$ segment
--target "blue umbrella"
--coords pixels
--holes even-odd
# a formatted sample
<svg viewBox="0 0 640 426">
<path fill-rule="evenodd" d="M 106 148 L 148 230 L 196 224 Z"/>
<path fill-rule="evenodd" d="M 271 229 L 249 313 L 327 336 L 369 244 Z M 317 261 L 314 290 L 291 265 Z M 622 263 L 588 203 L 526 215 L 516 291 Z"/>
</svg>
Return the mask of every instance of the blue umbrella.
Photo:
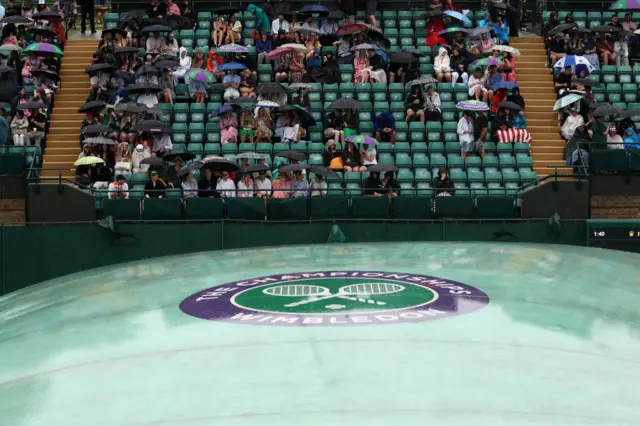
<svg viewBox="0 0 640 426">
<path fill-rule="evenodd" d="M 509 90 L 515 88 L 519 88 L 519 84 L 512 82 L 503 82 L 505 81 L 491 85 L 491 90 L 507 89 Z"/>
<path fill-rule="evenodd" d="M 233 107 L 229 105 L 224 105 L 222 106 L 217 108 L 214 113 L 217 116 L 221 116 L 227 112 L 233 110 Z"/>
<path fill-rule="evenodd" d="M 302 8 L 299 12 L 304 13 L 327 13 L 329 12 L 329 8 L 325 6 L 321 5 L 307 5 Z"/>
<path fill-rule="evenodd" d="M 247 69 L 247 66 L 243 64 L 235 62 L 230 62 L 222 65 L 217 68 L 218 71 L 234 71 L 243 70 Z"/>
<path fill-rule="evenodd" d="M 456 11 L 450 10 L 445 10 L 444 14 L 456 19 L 457 19 L 465 23 L 467 23 L 471 24 L 471 20 L 461 13 Z"/>
</svg>

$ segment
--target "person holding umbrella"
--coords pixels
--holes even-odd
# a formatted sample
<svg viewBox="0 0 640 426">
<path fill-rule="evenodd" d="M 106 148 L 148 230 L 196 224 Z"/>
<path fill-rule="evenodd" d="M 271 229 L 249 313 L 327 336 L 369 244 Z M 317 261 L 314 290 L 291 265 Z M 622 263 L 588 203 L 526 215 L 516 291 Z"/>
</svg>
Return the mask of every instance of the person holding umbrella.
<svg viewBox="0 0 640 426">
<path fill-rule="evenodd" d="M 223 108 L 229 108 L 223 114 L 221 118 L 219 123 L 220 127 L 220 132 L 221 144 L 232 143 L 237 143 L 238 139 L 238 122 L 236 117 L 231 108 L 227 106 Z"/>
<path fill-rule="evenodd" d="M 165 38 L 161 37 L 160 32 L 157 31 L 152 33 L 154 34 L 146 40 L 146 49 L 147 61 L 152 61 L 154 57 L 162 53 L 166 49 L 166 45 Z"/>
<path fill-rule="evenodd" d="M 510 109 L 510 118 L 508 124 L 509 128 L 526 129 L 527 127 L 527 122 L 525 117 L 523 113 L 514 109 Z"/>
<path fill-rule="evenodd" d="M 25 136 L 27 132 L 28 126 L 28 120 L 25 116 L 23 110 L 18 110 L 12 121 L 10 126 L 13 137 L 14 145 L 17 146 L 25 146 Z"/>
<path fill-rule="evenodd" d="M 382 183 L 383 188 L 386 190 L 389 197 L 395 197 L 400 195 L 400 185 L 394 176 L 394 171 L 387 171 L 383 180 Z"/>
<path fill-rule="evenodd" d="M 168 133 L 154 133 L 153 136 L 152 148 L 152 152 L 159 154 L 169 151 L 173 148 L 171 137 Z"/>
</svg>

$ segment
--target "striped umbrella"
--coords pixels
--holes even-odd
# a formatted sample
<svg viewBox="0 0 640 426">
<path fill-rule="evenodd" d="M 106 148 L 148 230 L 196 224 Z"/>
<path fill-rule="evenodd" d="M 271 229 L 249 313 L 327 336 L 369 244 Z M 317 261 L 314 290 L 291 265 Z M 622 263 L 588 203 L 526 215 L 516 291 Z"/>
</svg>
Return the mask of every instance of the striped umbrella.
<svg viewBox="0 0 640 426">
<path fill-rule="evenodd" d="M 58 47 L 52 44 L 48 43 L 34 43 L 29 46 L 23 50 L 23 54 L 35 53 L 39 55 L 48 55 L 52 54 L 60 57 L 64 56 L 63 51 Z"/>
<path fill-rule="evenodd" d="M 190 79 L 204 83 L 214 83 L 216 80 L 214 75 L 206 70 L 197 68 L 193 68 L 188 70 L 184 75 Z"/>
</svg>

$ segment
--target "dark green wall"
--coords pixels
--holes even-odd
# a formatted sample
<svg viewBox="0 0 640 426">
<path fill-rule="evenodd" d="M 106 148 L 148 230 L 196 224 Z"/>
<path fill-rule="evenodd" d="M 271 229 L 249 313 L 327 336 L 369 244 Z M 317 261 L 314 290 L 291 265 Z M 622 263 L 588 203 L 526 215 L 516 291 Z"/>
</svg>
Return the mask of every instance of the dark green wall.
<svg viewBox="0 0 640 426">
<path fill-rule="evenodd" d="M 0 227 L 1 272 L 2 294 L 17 290 L 42 281 L 87 269 L 146 258 L 214 250 L 284 245 L 326 243 L 333 222 L 277 223 L 259 222 L 249 223 L 219 222 L 210 223 L 148 224 L 123 224 L 116 227 L 117 233 L 94 224 L 54 226 Z M 417 222 L 354 222 L 344 221 L 337 223 L 349 242 L 426 241 L 503 241 L 585 245 L 586 225 L 584 221 L 562 221 L 560 230 L 551 231 L 547 220 L 515 221 L 439 221 Z"/>
</svg>

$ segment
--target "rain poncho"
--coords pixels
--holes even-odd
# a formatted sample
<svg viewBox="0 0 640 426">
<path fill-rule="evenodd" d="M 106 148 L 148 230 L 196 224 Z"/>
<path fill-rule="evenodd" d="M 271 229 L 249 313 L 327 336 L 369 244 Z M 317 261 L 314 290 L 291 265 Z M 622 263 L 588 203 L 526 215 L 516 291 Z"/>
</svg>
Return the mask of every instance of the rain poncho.
<svg viewBox="0 0 640 426">
<path fill-rule="evenodd" d="M 445 48 L 444 47 L 440 47 L 438 56 L 434 60 L 434 69 L 436 73 L 443 72 L 447 72 L 451 71 L 450 63 L 450 59 Z"/>
<path fill-rule="evenodd" d="M 640 139 L 637 134 L 632 128 L 627 128 L 629 129 L 625 130 L 624 136 L 624 146 L 625 148 L 629 148 L 640 149 Z"/>
<path fill-rule="evenodd" d="M 270 33 L 271 28 L 271 24 L 267 15 L 264 10 L 251 3 L 247 8 L 247 11 L 254 14 L 256 17 L 256 21 L 255 23 L 256 27 L 260 32 L 262 34 L 266 33 L 266 34 Z"/>
</svg>

